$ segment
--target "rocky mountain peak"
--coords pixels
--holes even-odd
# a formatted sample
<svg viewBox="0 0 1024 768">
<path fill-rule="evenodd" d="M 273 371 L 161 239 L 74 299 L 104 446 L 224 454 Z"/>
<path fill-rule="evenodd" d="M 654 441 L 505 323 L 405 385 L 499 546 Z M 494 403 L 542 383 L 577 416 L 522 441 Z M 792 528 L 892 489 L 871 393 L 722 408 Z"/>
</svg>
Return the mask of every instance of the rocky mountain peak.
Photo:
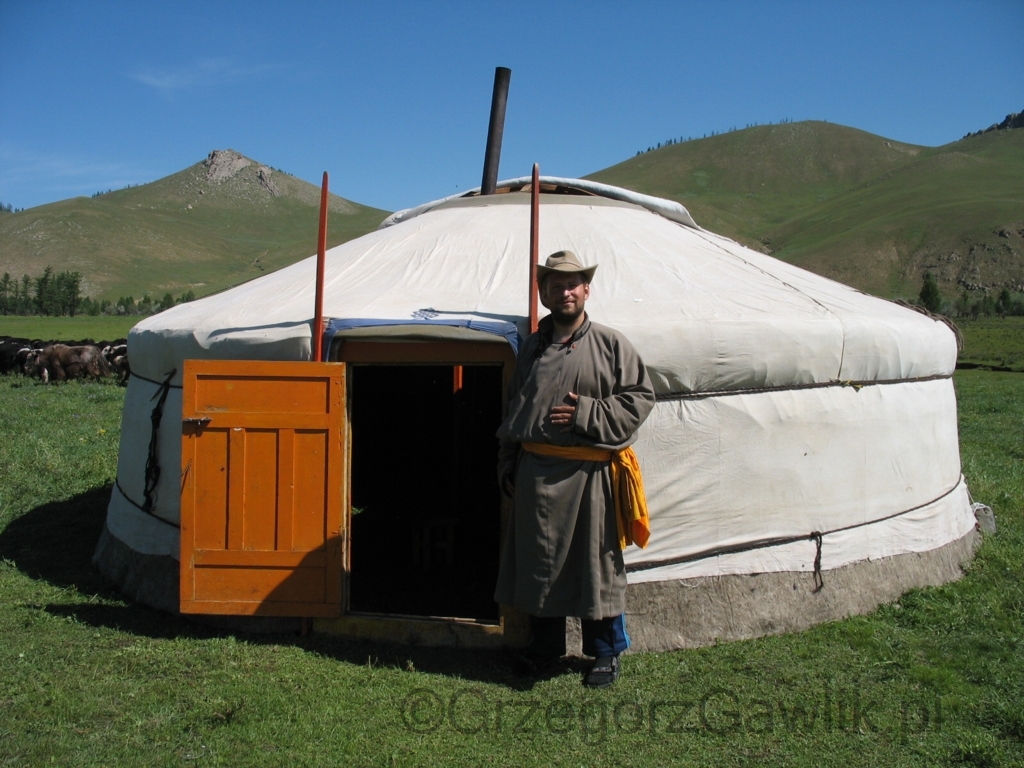
<svg viewBox="0 0 1024 768">
<path fill-rule="evenodd" d="M 274 197 L 280 196 L 281 192 L 272 178 L 274 172 L 269 166 L 259 165 L 254 171 L 240 172 L 256 163 L 232 149 L 212 150 L 202 164 L 206 169 L 204 182 L 220 185 L 229 182 L 228 187 L 238 190 L 258 185 L 262 190 Z"/>
<path fill-rule="evenodd" d="M 249 160 L 234 150 L 229 149 L 225 150 L 212 150 L 203 164 L 207 169 L 205 180 L 220 183 L 231 178 L 244 168 L 252 164 Z"/>
<path fill-rule="evenodd" d="M 964 139 L 993 131 L 1024 128 L 1024 111 L 1016 113 L 1012 113 L 1006 116 L 1002 122 L 994 124 L 983 130 L 967 134 L 963 137 Z"/>
</svg>

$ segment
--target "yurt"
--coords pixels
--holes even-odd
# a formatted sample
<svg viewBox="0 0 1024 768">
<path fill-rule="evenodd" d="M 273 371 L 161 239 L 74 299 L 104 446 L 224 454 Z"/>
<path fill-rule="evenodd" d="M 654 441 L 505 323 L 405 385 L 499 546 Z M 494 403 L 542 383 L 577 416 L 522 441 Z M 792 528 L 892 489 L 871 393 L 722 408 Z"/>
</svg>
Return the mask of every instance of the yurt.
<svg viewBox="0 0 1024 768">
<path fill-rule="evenodd" d="M 484 647 L 521 644 L 525 618 L 491 600 L 507 506 L 495 483 L 496 431 L 519 341 L 528 333 L 531 211 L 530 178 L 498 183 L 498 194 L 466 193 L 391 215 L 376 231 L 326 252 L 322 328 L 314 328 L 315 257 L 205 299 L 177 306 L 136 324 L 128 340 L 132 373 L 124 408 L 117 478 L 95 561 L 125 592 L 145 603 L 177 613 L 235 616 L 237 621 L 310 620 L 312 630 L 403 642 Z M 636 649 L 671 649 L 798 629 L 872 609 L 912 588 L 954 580 L 977 544 L 976 523 L 960 465 L 953 375 L 957 338 L 944 321 L 828 280 L 704 230 L 676 203 L 582 180 L 540 177 L 539 254 L 571 249 L 587 264 L 600 264 L 586 309 L 594 320 L 624 332 L 641 354 L 656 388 L 658 402 L 634 446 L 642 467 L 653 528 L 648 548 L 627 550 L 629 629 Z M 313 334 L 322 332 L 326 362 L 310 362 Z"/>
</svg>

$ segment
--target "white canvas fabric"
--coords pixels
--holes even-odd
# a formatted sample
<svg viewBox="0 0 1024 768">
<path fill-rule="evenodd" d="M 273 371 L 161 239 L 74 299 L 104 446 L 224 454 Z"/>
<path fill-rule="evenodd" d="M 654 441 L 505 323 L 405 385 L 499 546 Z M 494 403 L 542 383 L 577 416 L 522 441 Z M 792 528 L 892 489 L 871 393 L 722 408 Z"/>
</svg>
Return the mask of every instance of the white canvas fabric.
<svg viewBox="0 0 1024 768">
<path fill-rule="evenodd" d="M 957 352 L 954 334 L 940 321 L 817 276 L 698 228 L 679 204 L 583 182 L 544 178 L 591 194 L 541 196 L 540 253 L 571 249 L 587 264 L 599 264 L 587 310 L 595 320 L 624 332 L 645 359 L 659 399 L 636 444 L 649 497 L 653 532 L 649 549 L 626 552 L 631 582 L 811 568 L 819 549 L 812 533 L 822 533 L 820 567 L 825 570 L 865 559 L 933 549 L 965 535 L 975 524 L 960 471 L 952 374 Z M 393 215 L 381 229 L 328 251 L 323 314 L 338 320 L 344 334 L 362 337 L 467 338 L 498 344 L 510 343 L 499 329 L 513 323 L 525 336 L 528 301 L 530 195 L 509 193 L 485 197 L 449 198 Z M 133 371 L 124 411 L 117 483 L 108 512 L 108 528 L 139 553 L 177 555 L 181 363 L 188 358 L 309 360 L 315 276 L 315 257 L 229 290 L 140 321 L 128 338 Z M 174 369 L 158 442 L 161 474 L 152 515 L 141 511 L 153 394 Z"/>
</svg>

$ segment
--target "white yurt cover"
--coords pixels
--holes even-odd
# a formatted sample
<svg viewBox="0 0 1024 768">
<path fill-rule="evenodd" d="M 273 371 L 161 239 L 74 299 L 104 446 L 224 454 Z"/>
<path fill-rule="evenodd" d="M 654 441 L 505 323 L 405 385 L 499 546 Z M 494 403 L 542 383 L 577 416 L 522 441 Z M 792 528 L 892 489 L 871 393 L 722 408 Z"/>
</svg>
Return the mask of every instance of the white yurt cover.
<svg viewBox="0 0 1024 768">
<path fill-rule="evenodd" d="M 679 204 L 585 181 L 543 177 L 541 183 L 588 194 L 541 194 L 540 254 L 568 248 L 598 268 L 587 309 L 594 320 L 620 330 L 634 343 L 649 369 L 659 399 L 635 446 L 645 477 L 653 529 L 649 548 L 626 551 L 630 582 L 766 572 L 826 570 L 863 560 L 934 549 L 965 536 L 975 524 L 960 466 L 953 375 L 957 352 L 955 334 L 942 322 L 813 274 L 701 229 Z M 490 196 L 453 197 L 394 214 L 377 231 L 327 251 L 324 306 L 332 334 L 478 339 L 516 346 L 527 326 L 530 195 L 512 192 Z M 128 340 L 132 372 L 123 417 L 117 481 L 107 515 L 108 530 L 137 553 L 178 556 L 181 372 L 186 358 L 309 360 L 315 284 L 315 256 L 233 289 L 167 310 L 135 325 Z M 156 455 L 162 473 L 145 503 L 152 411 L 166 393 Z M 522 187 L 523 178 L 498 187 Z"/>
</svg>

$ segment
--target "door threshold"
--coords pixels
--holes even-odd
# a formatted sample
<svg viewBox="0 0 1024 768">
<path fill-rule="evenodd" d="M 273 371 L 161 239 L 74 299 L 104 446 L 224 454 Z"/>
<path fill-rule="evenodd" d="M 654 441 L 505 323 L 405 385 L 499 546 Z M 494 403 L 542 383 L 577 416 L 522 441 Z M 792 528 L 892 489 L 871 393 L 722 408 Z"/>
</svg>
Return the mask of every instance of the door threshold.
<svg viewBox="0 0 1024 768">
<path fill-rule="evenodd" d="M 443 647 L 498 648 L 507 645 L 504 622 L 486 623 L 472 619 L 455 619 L 387 614 L 349 614 L 336 618 L 314 618 L 313 631 L 334 635 L 412 645 Z"/>
</svg>

